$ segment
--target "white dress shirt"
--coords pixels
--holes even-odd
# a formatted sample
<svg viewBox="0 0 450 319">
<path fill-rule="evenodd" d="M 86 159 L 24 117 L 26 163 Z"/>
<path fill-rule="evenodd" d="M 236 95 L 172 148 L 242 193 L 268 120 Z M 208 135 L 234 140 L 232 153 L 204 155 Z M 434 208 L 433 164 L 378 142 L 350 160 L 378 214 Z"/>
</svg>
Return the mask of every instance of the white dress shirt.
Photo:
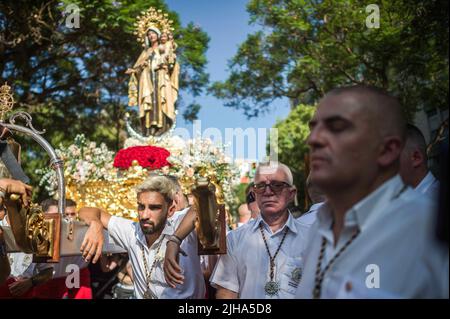
<svg viewBox="0 0 450 319">
<path fill-rule="evenodd" d="M 301 222 L 310 226 L 311 225 L 316 221 L 317 217 L 317 212 L 319 208 L 323 205 L 323 202 L 319 202 L 321 203 L 316 203 L 311 206 L 308 212 L 305 213 L 298 217 L 297 220 Z"/>
<path fill-rule="evenodd" d="M 185 214 L 173 214 L 175 215 L 168 219 L 160 237 L 148 248 L 145 237 L 139 223 L 123 218 L 112 216 L 108 225 L 108 229 L 110 236 L 115 243 L 128 251 L 132 267 L 134 280 L 135 294 L 137 299 L 142 299 L 145 293 L 148 289 L 142 253 L 142 245 L 144 248 L 144 254 L 147 261 L 147 268 L 149 272 L 156 257 L 157 258 L 155 266 L 151 274 L 150 287 L 152 293 L 156 295 L 158 299 L 189 299 L 194 298 L 199 299 L 205 297 L 205 286 L 197 249 L 197 237 L 194 231 L 182 241 L 181 248 L 187 253 L 187 257 L 180 255 L 180 265 L 185 275 L 185 280 L 183 285 L 178 285 L 175 289 L 170 287 L 165 280 L 163 269 L 163 265 L 167 241 L 181 222 Z M 156 255 L 157 248 L 161 243 L 161 247 L 157 256 Z"/>
<path fill-rule="evenodd" d="M 435 178 L 431 172 L 428 172 L 427 174 L 420 183 L 416 186 L 415 190 L 421 193 L 426 195 L 431 196 L 432 200 L 437 200 L 437 197 L 439 193 L 439 188 L 440 184 L 439 181 Z"/>
<path fill-rule="evenodd" d="M 227 236 L 227 254 L 220 256 L 210 280 L 213 287 L 220 286 L 239 294 L 239 298 L 246 299 L 293 298 L 295 294 L 303 267 L 303 263 L 301 255 L 304 248 L 309 226 L 299 223 L 290 213 L 286 224 L 274 234 L 261 216 L 230 232 Z M 259 226 L 261 222 L 271 255 L 274 255 L 282 239 L 285 229 L 288 229 L 286 237 L 275 260 L 274 280 L 280 285 L 279 295 L 269 296 L 265 294 L 265 285 L 270 279 L 270 261 Z"/>
<path fill-rule="evenodd" d="M 398 174 L 356 204 L 346 213 L 342 232 L 337 243 L 335 243 L 332 228 L 333 218 L 327 202 L 319 209 L 317 222 L 311 228 L 308 247 L 305 251 L 305 267 L 303 277 L 297 292 L 297 298 L 312 298 L 319 255 L 321 248 L 322 238 L 326 238 L 326 246 L 321 269 L 325 268 L 328 263 L 346 243 L 358 228 L 360 233 L 335 261 L 325 274 L 321 291 L 321 298 L 448 298 L 449 281 L 448 250 L 438 244 L 435 238 L 435 214 L 430 213 L 435 209 L 431 201 L 426 196 L 416 196 L 414 190 L 405 186 Z"/>
</svg>

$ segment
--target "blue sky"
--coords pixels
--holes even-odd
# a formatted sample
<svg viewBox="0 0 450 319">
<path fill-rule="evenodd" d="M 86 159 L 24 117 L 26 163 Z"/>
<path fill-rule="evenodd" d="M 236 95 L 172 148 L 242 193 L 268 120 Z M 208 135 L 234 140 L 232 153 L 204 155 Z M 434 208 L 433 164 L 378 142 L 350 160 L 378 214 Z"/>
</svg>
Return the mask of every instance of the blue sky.
<svg viewBox="0 0 450 319">
<path fill-rule="evenodd" d="M 248 34 L 257 30 L 257 26 L 249 24 L 249 15 L 246 10 L 247 0 L 166 0 L 169 9 L 178 12 L 183 26 L 190 22 L 197 24 L 209 35 L 210 41 L 207 53 L 208 64 L 207 69 L 211 81 L 220 81 L 227 79 L 227 63 L 235 55 L 240 44 L 246 39 Z M 202 106 L 199 116 L 201 123 L 202 131 L 210 127 L 219 129 L 224 136 L 225 128 L 271 128 L 275 123 L 277 118 L 283 119 L 288 115 L 290 108 L 287 100 L 279 100 L 275 102 L 271 112 L 248 121 L 242 111 L 224 106 L 224 101 L 204 95 L 196 99 Z M 182 117 L 182 109 L 177 118 L 177 127 L 186 128 L 192 133 L 192 124 L 187 124 Z M 184 94 L 182 99 L 189 101 L 190 97 Z M 263 154 L 259 154 L 257 159 L 262 159 Z"/>
</svg>

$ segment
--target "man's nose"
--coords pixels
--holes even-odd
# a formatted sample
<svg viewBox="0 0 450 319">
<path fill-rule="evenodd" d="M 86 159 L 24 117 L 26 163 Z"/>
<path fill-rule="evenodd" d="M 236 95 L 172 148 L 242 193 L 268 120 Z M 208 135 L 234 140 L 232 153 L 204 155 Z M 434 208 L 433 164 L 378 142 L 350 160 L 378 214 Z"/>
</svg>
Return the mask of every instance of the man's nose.
<svg viewBox="0 0 450 319">
<path fill-rule="evenodd" d="M 265 184 L 265 186 L 263 194 L 265 196 L 272 196 L 274 193 L 271 188 L 270 185 L 271 184 Z"/>
<path fill-rule="evenodd" d="M 144 210 L 140 211 L 140 214 L 141 218 L 146 219 L 150 219 L 150 214 L 151 216 L 150 212 L 151 212 L 149 208 L 147 206 Z"/>
<path fill-rule="evenodd" d="M 317 127 L 312 128 L 306 140 L 306 142 L 310 148 L 311 150 L 322 147 L 324 144 L 324 140 L 322 132 L 320 128 L 320 127 L 315 126 Z"/>
</svg>

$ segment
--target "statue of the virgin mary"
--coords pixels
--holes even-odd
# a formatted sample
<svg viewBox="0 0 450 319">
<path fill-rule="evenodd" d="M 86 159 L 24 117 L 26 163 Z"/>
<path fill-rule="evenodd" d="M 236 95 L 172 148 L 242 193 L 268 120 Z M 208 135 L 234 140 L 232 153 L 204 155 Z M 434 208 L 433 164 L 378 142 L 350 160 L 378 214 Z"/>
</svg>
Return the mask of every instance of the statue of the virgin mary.
<svg viewBox="0 0 450 319">
<path fill-rule="evenodd" d="M 130 74 L 129 91 L 129 106 L 139 105 L 139 115 L 141 122 L 141 131 L 144 136 L 158 136 L 168 131 L 172 126 L 175 120 L 175 104 L 178 93 L 178 86 L 179 66 L 177 62 L 175 53 L 176 45 L 173 40 L 171 23 L 173 22 L 167 19 L 167 15 L 156 9 L 151 8 L 138 18 L 137 27 L 138 40 L 143 43 L 144 49 L 137 60 L 133 67 L 126 71 Z"/>
</svg>

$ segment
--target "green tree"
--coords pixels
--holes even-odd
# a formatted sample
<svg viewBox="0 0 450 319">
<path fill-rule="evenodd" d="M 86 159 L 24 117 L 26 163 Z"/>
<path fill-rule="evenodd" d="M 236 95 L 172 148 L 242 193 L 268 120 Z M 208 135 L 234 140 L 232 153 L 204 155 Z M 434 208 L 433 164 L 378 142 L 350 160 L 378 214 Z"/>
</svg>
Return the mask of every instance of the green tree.
<svg viewBox="0 0 450 319">
<path fill-rule="evenodd" d="M 286 119 L 278 121 L 274 126 L 278 131 L 278 146 L 276 149 L 279 161 L 289 166 L 293 174 L 294 182 L 298 192 L 297 197 L 300 208 L 304 206 L 305 198 L 305 185 L 304 185 L 307 175 L 307 169 L 305 159 L 309 149 L 306 143 L 306 140 L 310 132 L 308 124 L 314 114 L 315 108 L 314 106 L 300 104 L 291 110 L 291 111 Z"/>
<path fill-rule="evenodd" d="M 84 133 L 88 139 L 106 143 L 112 149 L 117 150 L 124 138 L 123 133 L 124 126 L 123 119 L 126 109 L 128 76 L 124 73 L 136 60 L 142 49 L 134 34 L 134 23 L 137 16 L 152 5 L 168 13 L 174 24 L 176 41 L 178 45 L 178 55 L 182 68 L 180 78 L 180 90 L 198 96 L 207 85 L 209 80 L 205 69 L 207 61 L 205 53 L 208 46 L 209 39 L 206 33 L 192 23 L 185 27 L 181 26 L 177 13 L 169 10 L 163 0 L 124 0 L 120 1 L 100 0 L 85 1 L 77 0 L 39 0 L 35 1 L 15 0 L 0 1 L 0 72 L 2 80 L 7 82 L 14 88 L 17 108 L 32 113 L 34 126 L 38 129 L 45 128 L 46 132 L 44 136 L 54 146 L 71 143 L 76 134 Z M 35 168 L 45 166 L 47 158 L 42 158 L 43 152 L 38 145 L 18 137 L 19 141 L 24 145 L 28 156 L 24 164 L 27 172 L 32 176 Z M 65 21 L 76 22 L 67 15 L 74 12 L 69 5 L 77 5 L 80 10 L 79 27 L 67 27 Z M 199 107 L 195 102 L 192 106 L 184 105 L 186 114 L 191 114 L 190 109 Z"/>
<path fill-rule="evenodd" d="M 274 100 L 281 97 L 289 98 L 293 107 L 300 103 L 313 104 L 327 91 L 338 86 L 357 84 L 368 84 L 383 87 L 399 97 L 404 105 L 406 114 L 410 116 L 419 107 L 427 108 L 448 107 L 449 66 L 448 61 L 449 30 L 448 1 L 436 0 L 409 1 L 405 0 L 393 1 L 385 0 L 377 1 L 380 14 L 380 28 L 370 28 L 366 27 L 366 20 L 372 12 L 366 12 L 366 7 L 370 2 L 359 0 L 250 0 L 247 7 L 252 23 L 261 26 L 261 30 L 248 36 L 229 63 L 230 75 L 226 81 L 214 83 L 211 88 L 212 93 L 226 101 L 226 105 L 242 110 L 249 118 L 269 110 Z"/>
</svg>

